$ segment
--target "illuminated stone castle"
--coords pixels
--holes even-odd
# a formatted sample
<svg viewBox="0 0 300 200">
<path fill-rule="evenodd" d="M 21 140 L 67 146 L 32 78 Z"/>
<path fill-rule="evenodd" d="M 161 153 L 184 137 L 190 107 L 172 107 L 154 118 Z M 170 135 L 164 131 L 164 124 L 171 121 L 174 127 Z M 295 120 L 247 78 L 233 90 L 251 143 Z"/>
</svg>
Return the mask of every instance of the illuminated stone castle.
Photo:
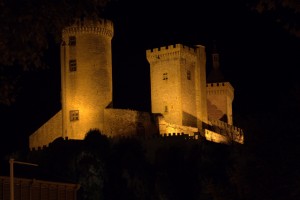
<svg viewBox="0 0 300 200">
<path fill-rule="evenodd" d="M 35 149 L 45 147 L 58 138 L 82 140 L 90 129 L 98 129 L 104 134 L 110 137 L 120 136 L 145 135 L 159 134 L 164 136 L 185 134 L 196 139 L 201 136 L 211 141 L 225 143 L 233 141 L 243 143 L 243 133 L 241 129 L 233 126 L 232 113 L 232 103 L 234 96 L 234 90 L 229 82 L 206 82 L 206 58 L 205 47 L 200 45 L 189 47 L 179 44 L 148 50 L 146 52 L 147 59 L 150 64 L 152 113 L 130 110 L 113 108 L 112 100 L 112 67 L 111 42 L 114 32 L 113 23 L 108 20 L 91 21 L 87 20 L 78 20 L 75 24 L 66 28 L 62 32 L 61 57 L 61 99 L 62 109 L 51 118 L 29 137 L 29 149 Z M 213 53 L 213 72 L 218 72 L 219 62 L 219 54 Z"/>
</svg>

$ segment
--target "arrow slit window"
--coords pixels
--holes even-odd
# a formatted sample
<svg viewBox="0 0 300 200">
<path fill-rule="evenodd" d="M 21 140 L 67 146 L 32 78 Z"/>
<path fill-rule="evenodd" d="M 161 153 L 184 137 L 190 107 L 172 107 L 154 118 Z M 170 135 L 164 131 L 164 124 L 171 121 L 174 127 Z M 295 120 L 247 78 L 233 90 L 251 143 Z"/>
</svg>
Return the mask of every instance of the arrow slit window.
<svg viewBox="0 0 300 200">
<path fill-rule="evenodd" d="M 190 70 L 187 70 L 187 80 L 191 80 L 191 74 Z"/>
<path fill-rule="evenodd" d="M 74 36 L 70 36 L 69 39 L 69 46 L 76 46 L 76 37 Z"/>
<path fill-rule="evenodd" d="M 71 60 L 69 60 L 69 68 L 70 72 L 76 71 L 77 69 L 77 64 L 75 59 Z"/>
</svg>

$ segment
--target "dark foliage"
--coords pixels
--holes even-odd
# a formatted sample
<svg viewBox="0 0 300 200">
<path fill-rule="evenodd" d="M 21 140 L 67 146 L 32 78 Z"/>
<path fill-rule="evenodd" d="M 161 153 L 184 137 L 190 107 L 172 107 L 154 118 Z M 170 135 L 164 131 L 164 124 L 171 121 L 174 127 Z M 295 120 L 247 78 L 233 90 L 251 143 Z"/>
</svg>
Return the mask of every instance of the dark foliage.
<svg viewBox="0 0 300 200">
<path fill-rule="evenodd" d="M 109 139 L 96 130 L 91 130 L 83 141 L 76 141 L 59 139 L 54 142 L 47 148 L 43 150 L 29 152 L 27 159 L 40 165 L 40 171 L 39 178 L 49 180 L 80 183 L 81 187 L 78 194 L 80 199 L 134 199 L 138 200 L 143 199 L 216 199 L 233 199 L 237 196 L 231 179 L 237 180 L 233 166 L 238 164 L 237 160 L 240 152 L 240 146 L 231 146 L 216 144 L 203 140 L 192 140 L 181 137 L 125 138 Z M 236 153 L 235 158 L 232 153 Z M 154 155 L 150 156 L 151 151 Z"/>
<path fill-rule="evenodd" d="M 62 0 L 10 0 L 8 1 L 4 0 L 0 2 L 0 22 L 2 26 L 0 33 L 0 50 L 1 54 L 0 61 L 0 104 L 9 105 L 14 103 L 19 92 L 21 83 L 19 82 L 20 76 L 24 76 L 24 71 L 49 68 L 53 64 L 47 60 L 47 52 L 49 55 L 49 46 L 54 45 L 59 47 L 61 40 L 61 30 L 72 23 L 77 18 L 87 17 L 96 19 L 104 15 L 104 8 L 110 0 L 80 0 L 76 1 Z"/>
<path fill-rule="evenodd" d="M 261 117 L 249 118 L 245 124 L 239 119 L 241 124 L 246 125 L 247 131 L 252 131 L 252 135 L 247 135 L 245 145 L 233 144 L 228 145 L 218 144 L 203 140 L 194 140 L 176 136 L 164 137 L 154 137 L 108 138 L 98 130 L 91 130 L 82 141 L 66 140 L 60 138 L 56 140 L 43 150 L 25 152 L 14 155 L 17 159 L 39 164 L 39 167 L 33 170 L 18 168 L 18 176 L 53 181 L 78 183 L 82 186 L 78 192 L 78 199 L 111 199 L 149 200 L 166 199 L 179 200 L 183 199 L 232 200 L 273 199 L 271 200 L 294 199 L 299 198 L 299 165 L 297 159 L 296 141 L 289 146 L 285 144 L 289 136 L 282 136 L 281 141 L 269 138 L 271 133 L 276 134 L 282 133 L 274 127 L 269 133 L 265 128 L 256 128 L 262 124 L 273 119 L 269 116 L 265 119 Z"/>
</svg>

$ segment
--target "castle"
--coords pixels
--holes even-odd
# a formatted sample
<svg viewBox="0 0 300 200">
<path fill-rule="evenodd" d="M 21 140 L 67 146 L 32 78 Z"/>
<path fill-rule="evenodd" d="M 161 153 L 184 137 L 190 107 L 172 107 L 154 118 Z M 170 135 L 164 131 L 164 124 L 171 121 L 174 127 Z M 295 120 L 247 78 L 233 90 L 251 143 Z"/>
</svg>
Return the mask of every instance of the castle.
<svg viewBox="0 0 300 200">
<path fill-rule="evenodd" d="M 153 134 L 158 134 L 162 136 L 179 135 L 184 134 L 196 139 L 202 136 L 211 141 L 221 143 L 228 143 L 233 142 L 244 143 L 243 129 L 233 126 L 232 111 L 232 104 L 234 97 L 234 90 L 230 83 L 219 78 L 219 56 L 217 52 L 213 52 L 213 70 L 210 77 L 206 78 L 206 56 L 205 47 L 201 45 L 190 47 L 181 44 L 177 44 L 153 49 L 146 50 L 146 56 L 150 66 L 151 92 L 151 113 L 133 110 L 113 108 L 112 100 L 112 56 L 111 43 L 114 33 L 113 23 L 109 20 L 101 19 L 97 21 L 89 20 L 78 20 L 72 25 L 63 29 L 62 33 L 61 54 L 61 99 L 62 109 L 58 112 L 29 137 L 29 149 L 36 149 L 45 147 L 58 138 L 82 140 L 90 129 L 98 129 L 109 137 L 139 135 L 149 136 Z"/>
</svg>

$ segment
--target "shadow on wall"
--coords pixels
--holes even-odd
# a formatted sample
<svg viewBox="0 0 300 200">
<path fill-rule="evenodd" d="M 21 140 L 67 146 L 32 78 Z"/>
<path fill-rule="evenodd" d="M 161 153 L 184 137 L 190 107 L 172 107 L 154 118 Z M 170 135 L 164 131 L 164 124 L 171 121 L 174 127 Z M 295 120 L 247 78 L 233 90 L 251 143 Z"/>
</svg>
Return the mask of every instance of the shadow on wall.
<svg viewBox="0 0 300 200">
<path fill-rule="evenodd" d="M 155 119 L 155 116 L 152 116 L 152 114 L 147 112 L 143 112 L 134 110 L 124 109 L 105 109 L 104 112 L 105 112 L 104 123 L 105 127 L 103 133 L 111 137 L 120 136 L 131 136 L 139 134 L 139 135 L 143 136 L 143 135 L 147 136 L 155 134 L 158 132 L 158 124 Z"/>
<path fill-rule="evenodd" d="M 182 125 L 185 126 L 197 127 L 197 118 L 194 116 L 186 112 L 182 112 L 182 118 L 183 116 L 182 121 Z"/>
</svg>

